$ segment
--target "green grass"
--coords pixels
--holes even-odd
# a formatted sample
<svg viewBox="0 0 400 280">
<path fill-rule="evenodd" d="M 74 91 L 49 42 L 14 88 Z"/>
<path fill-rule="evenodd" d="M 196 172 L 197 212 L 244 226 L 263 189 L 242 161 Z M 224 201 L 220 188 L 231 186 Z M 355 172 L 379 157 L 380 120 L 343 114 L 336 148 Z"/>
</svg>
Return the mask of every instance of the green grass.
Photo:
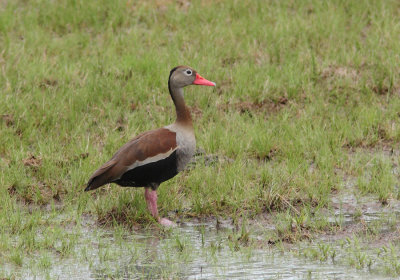
<svg viewBox="0 0 400 280">
<path fill-rule="evenodd" d="M 264 214 L 274 216 L 275 238 L 294 241 L 314 232 L 335 231 L 336 226 L 329 225 L 318 210 L 330 208 L 331 193 L 347 191 L 343 182 L 348 176 L 356 181 L 355 193 L 370 194 L 383 203 L 399 196 L 397 175 L 392 168 L 399 162 L 376 153 L 384 148 L 398 150 L 400 99 L 400 49 L 399 32 L 400 6 L 397 1 L 171 1 L 165 0 L 143 1 L 23 1 L 0 2 L 0 257 L 0 261 L 23 267 L 29 266 L 24 256 L 44 252 L 45 256 L 37 259 L 37 266 L 48 269 L 52 264 L 50 254 L 55 253 L 63 257 L 73 255 L 79 237 L 73 232 L 87 216 L 108 227 L 145 227 L 153 222 L 146 209 L 142 190 L 110 187 L 91 193 L 83 193 L 84 186 L 91 174 L 131 137 L 146 130 L 166 125 L 174 121 L 174 109 L 167 90 L 168 71 L 176 65 L 185 64 L 192 66 L 206 78 L 217 83 L 217 88 L 190 87 L 185 90 L 186 103 L 197 111 L 194 118 L 198 146 L 210 154 L 232 160 L 222 160 L 211 166 L 198 165 L 159 187 L 159 203 L 162 216 L 174 210 L 179 217 L 210 216 L 252 219 Z"/>
</svg>

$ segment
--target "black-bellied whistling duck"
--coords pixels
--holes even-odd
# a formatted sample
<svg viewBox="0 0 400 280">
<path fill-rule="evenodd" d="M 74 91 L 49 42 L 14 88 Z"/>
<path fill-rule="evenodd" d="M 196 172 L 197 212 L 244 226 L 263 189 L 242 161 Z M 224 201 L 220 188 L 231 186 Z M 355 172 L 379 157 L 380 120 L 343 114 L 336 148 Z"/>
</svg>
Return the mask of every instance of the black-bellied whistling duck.
<svg viewBox="0 0 400 280">
<path fill-rule="evenodd" d="M 196 85 L 215 86 L 215 83 L 207 80 L 202 77 L 193 69 L 187 66 L 179 66 L 172 69 L 170 72 L 168 84 L 170 94 L 175 106 L 176 112 L 176 120 L 173 124 L 154 130 L 149 131 L 139 135 L 123 146 L 114 154 L 112 158 L 97 170 L 94 173 L 89 180 L 85 191 L 93 190 L 109 183 L 115 183 L 121 186 L 128 187 L 145 187 L 145 197 L 148 208 L 154 218 L 161 224 L 165 226 L 172 226 L 174 223 L 167 219 L 159 217 L 157 206 L 157 195 L 156 191 L 161 183 L 173 177 L 178 173 L 183 170 L 194 154 L 196 144 L 193 126 L 190 112 L 184 101 L 183 92 L 184 87 L 190 85 Z"/>
</svg>

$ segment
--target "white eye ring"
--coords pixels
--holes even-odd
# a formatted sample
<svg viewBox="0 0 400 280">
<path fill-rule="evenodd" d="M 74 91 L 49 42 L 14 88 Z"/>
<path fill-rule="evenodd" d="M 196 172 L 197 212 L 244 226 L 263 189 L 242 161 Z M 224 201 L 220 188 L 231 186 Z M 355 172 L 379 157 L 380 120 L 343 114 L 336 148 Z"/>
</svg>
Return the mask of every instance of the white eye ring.
<svg viewBox="0 0 400 280">
<path fill-rule="evenodd" d="M 184 71 L 185 75 L 189 76 L 192 75 L 192 70 L 188 69 Z"/>
</svg>

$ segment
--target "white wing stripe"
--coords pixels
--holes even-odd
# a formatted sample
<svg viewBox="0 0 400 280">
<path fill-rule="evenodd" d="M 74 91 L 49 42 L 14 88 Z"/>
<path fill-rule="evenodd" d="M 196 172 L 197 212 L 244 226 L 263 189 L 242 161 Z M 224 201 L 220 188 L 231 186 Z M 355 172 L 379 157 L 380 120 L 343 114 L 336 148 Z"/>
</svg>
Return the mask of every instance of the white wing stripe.
<svg viewBox="0 0 400 280">
<path fill-rule="evenodd" d="M 172 154 L 177 148 L 177 147 L 173 149 L 171 149 L 165 153 L 161 153 L 156 155 L 152 157 L 146 158 L 145 160 L 141 161 L 137 161 L 132 164 L 133 165 L 128 166 L 127 171 L 131 170 L 139 166 L 142 166 L 146 164 L 162 160 L 166 158 Z"/>
</svg>

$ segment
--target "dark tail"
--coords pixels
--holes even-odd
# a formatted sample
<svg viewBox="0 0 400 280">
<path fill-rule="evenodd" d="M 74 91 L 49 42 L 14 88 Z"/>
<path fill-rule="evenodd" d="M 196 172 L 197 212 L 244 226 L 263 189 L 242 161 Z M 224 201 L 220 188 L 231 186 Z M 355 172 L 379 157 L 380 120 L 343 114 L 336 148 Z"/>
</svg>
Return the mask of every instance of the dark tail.
<svg viewBox="0 0 400 280">
<path fill-rule="evenodd" d="M 104 184 L 102 184 L 97 183 L 96 185 L 96 179 L 97 177 L 93 178 L 91 178 L 87 184 L 87 187 L 83 190 L 86 192 L 92 190 L 94 190 L 98 188 Z"/>
<path fill-rule="evenodd" d="M 112 168 L 116 163 L 116 162 L 112 160 L 106 163 L 95 172 L 89 180 L 87 184 L 87 186 L 84 191 L 86 192 L 87 191 L 94 190 L 114 180 L 113 178 L 114 178 L 113 174 L 111 173 L 110 172 Z"/>
</svg>

